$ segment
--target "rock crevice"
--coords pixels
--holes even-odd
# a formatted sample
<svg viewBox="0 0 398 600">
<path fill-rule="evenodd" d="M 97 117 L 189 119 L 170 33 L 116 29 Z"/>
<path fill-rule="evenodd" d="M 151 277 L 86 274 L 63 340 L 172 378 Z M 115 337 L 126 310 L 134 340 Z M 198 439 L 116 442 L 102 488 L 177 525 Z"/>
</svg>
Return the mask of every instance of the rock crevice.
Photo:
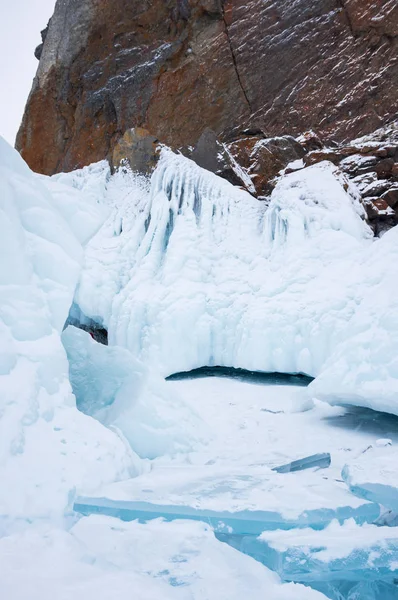
<svg viewBox="0 0 398 600">
<path fill-rule="evenodd" d="M 225 9 L 224 0 L 222 0 L 222 16 L 225 28 L 225 32 L 230 50 L 233 63 L 237 79 L 248 106 L 251 115 L 253 114 L 253 110 L 251 104 L 248 94 L 244 86 L 240 75 L 236 57 L 235 53 L 229 32 L 229 28 L 225 14 Z"/>
</svg>

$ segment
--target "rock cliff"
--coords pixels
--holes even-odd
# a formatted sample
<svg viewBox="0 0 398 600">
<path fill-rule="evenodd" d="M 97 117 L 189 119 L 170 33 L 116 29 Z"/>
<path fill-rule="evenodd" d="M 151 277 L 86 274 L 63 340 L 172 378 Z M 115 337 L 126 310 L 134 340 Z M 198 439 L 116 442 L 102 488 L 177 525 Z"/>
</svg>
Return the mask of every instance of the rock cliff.
<svg viewBox="0 0 398 600">
<path fill-rule="evenodd" d="M 46 174 L 73 169 L 110 156 L 120 138 L 131 128 L 145 128 L 153 136 L 174 148 L 195 144 L 207 128 L 213 130 L 222 142 L 232 142 L 250 134 L 260 134 L 264 137 L 286 134 L 297 134 L 312 128 L 325 138 L 342 141 L 368 133 L 397 116 L 398 96 L 398 6 L 395 0 L 100 0 L 58 0 L 39 52 L 40 61 L 16 144 L 24 158 L 33 169 Z"/>
</svg>

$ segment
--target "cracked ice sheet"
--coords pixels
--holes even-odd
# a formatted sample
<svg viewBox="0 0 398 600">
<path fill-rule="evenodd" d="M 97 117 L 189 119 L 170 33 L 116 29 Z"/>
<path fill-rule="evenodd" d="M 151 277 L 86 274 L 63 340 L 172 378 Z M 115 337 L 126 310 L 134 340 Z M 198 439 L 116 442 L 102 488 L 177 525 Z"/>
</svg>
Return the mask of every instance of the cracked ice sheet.
<svg viewBox="0 0 398 600">
<path fill-rule="evenodd" d="M 342 474 L 343 478 L 353 493 L 359 496 L 381 504 L 398 514 L 398 450 L 397 446 L 387 446 L 378 448 L 370 448 L 359 456 L 349 461 L 344 467 Z"/>
<path fill-rule="evenodd" d="M 381 562 L 383 566 L 392 570 L 396 569 L 398 550 L 398 527 L 382 527 L 370 524 L 357 525 L 354 520 L 350 519 L 341 525 L 336 521 L 331 522 L 324 530 L 318 531 L 309 528 L 286 531 L 275 531 L 265 532 L 258 538 L 280 553 L 299 550 L 310 559 L 324 563 L 346 559 L 357 551 L 363 551 L 367 555 L 365 560 L 358 564 L 357 568 L 370 568 L 378 566 L 377 561 L 384 548 L 384 555 Z"/>
<path fill-rule="evenodd" d="M 245 597 L 255 600 L 323 600 L 323 594 L 297 584 L 281 584 L 278 576 L 251 558 L 216 540 L 212 531 L 205 524 L 180 521 L 165 523 L 159 520 L 143 525 L 136 522 L 126 523 L 107 517 L 93 516 L 80 520 L 69 532 L 33 527 L 24 532 L 0 539 L 0 561 L 2 573 L 0 580 L 0 598 L 14 600 L 71 600 L 115 600 L 211 600 L 225 599 L 240 600 Z"/>
<path fill-rule="evenodd" d="M 305 395 L 307 389 L 290 386 L 257 385 L 233 379 L 212 377 L 190 380 L 170 381 L 166 383 L 198 412 L 209 428 L 211 438 L 207 446 L 199 446 L 185 457 L 181 455 L 173 460 L 163 458 L 153 461 L 151 472 L 134 479 L 102 488 L 100 493 L 95 495 L 124 501 L 136 500 L 168 505 L 172 503 L 219 511 L 258 510 L 276 510 L 287 518 L 295 519 L 306 510 L 324 508 L 335 509 L 340 506 L 359 507 L 365 502 L 351 494 L 341 478 L 341 470 L 350 457 L 355 458 L 380 437 L 386 437 L 387 432 L 367 428 L 375 421 L 356 421 L 356 429 L 344 426 L 346 409 L 317 402 L 312 410 L 299 411 L 308 407 Z M 333 463 L 329 469 L 314 470 L 285 474 L 272 473 L 268 468 L 321 451 L 331 453 Z M 380 427 L 390 427 L 388 420 Z"/>
</svg>

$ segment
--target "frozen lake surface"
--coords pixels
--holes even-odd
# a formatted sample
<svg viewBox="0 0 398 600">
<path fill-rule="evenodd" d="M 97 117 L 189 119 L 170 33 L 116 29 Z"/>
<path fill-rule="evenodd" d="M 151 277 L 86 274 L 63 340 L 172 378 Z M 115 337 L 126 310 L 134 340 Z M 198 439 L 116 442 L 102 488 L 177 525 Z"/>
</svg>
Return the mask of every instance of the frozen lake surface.
<svg viewBox="0 0 398 600">
<path fill-rule="evenodd" d="M 220 539 L 278 571 L 278 553 L 267 546 L 263 532 L 297 530 L 318 532 L 313 538 L 317 548 L 327 546 L 331 528 L 344 546 L 344 540 L 357 536 L 359 549 L 350 547 L 347 551 L 347 572 L 341 566 L 342 561 L 331 560 L 330 571 L 326 560 L 319 569 L 310 547 L 300 547 L 300 536 L 292 536 L 293 558 L 288 554 L 289 544 L 281 555 L 291 568 L 279 568 L 282 579 L 304 582 L 318 588 L 332 598 L 375 598 L 384 600 L 396 597 L 397 589 L 393 582 L 398 542 L 391 527 L 375 527 L 382 508 L 377 504 L 352 494 L 340 475 L 344 465 L 390 439 L 396 442 L 398 435 L 398 418 L 362 408 L 332 406 L 311 398 L 306 387 L 306 377 L 258 374 L 225 369 L 201 369 L 195 372 L 173 376 L 166 383 L 208 424 L 210 440 L 187 454 L 155 459 L 148 470 L 138 477 L 104 487 L 95 497 L 77 499 L 76 509 L 85 514 L 99 513 L 127 520 L 149 521 L 161 517 L 169 521 L 180 519 L 198 520 L 210 524 Z M 290 473 L 275 473 L 272 468 L 313 454 L 330 452 L 332 462 L 329 468 L 316 468 Z M 386 549 L 380 564 L 373 569 L 368 557 L 381 548 Z M 347 530 L 347 523 L 351 523 L 361 532 Z M 308 566 L 303 568 L 303 556 L 308 558 Z M 371 586 L 365 588 L 365 579 Z"/>
</svg>

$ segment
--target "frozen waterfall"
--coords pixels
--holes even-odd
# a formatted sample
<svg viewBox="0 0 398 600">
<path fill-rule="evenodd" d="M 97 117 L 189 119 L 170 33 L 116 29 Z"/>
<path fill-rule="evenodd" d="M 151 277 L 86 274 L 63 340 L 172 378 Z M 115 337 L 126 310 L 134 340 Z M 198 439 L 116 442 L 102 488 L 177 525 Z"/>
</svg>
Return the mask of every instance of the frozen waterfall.
<svg viewBox="0 0 398 600">
<path fill-rule="evenodd" d="M 109 343 L 125 346 L 146 363 L 156 365 L 164 375 L 208 365 L 238 367 L 261 371 L 300 372 L 315 376 L 334 349 L 360 301 L 360 291 L 356 284 L 358 269 L 352 266 L 360 260 L 370 242 L 370 232 L 362 217 L 361 205 L 331 163 L 323 163 L 283 178 L 274 191 L 269 206 L 207 171 L 180 155 L 164 150 L 150 183 L 130 173 L 117 173 L 108 184 L 107 201 L 112 207 L 110 218 L 88 245 L 83 272 L 76 298 L 83 312 L 109 329 Z"/>
</svg>

